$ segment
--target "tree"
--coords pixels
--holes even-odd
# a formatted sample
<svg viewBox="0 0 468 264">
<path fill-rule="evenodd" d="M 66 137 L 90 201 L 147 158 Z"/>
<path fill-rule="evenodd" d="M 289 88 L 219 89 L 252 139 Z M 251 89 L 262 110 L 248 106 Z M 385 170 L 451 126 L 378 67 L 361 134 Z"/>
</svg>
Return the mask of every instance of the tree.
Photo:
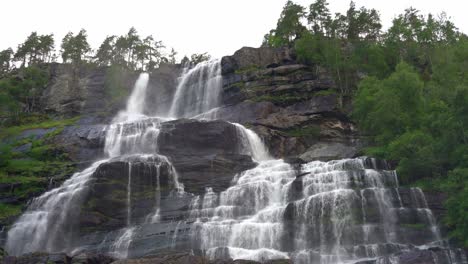
<svg viewBox="0 0 468 264">
<path fill-rule="evenodd" d="M 421 119 L 421 112 L 423 104 L 422 99 L 422 92 L 423 84 L 418 75 L 412 67 L 405 63 L 400 63 L 397 67 L 396 71 L 386 79 L 380 80 L 372 77 L 364 79 L 359 85 L 355 99 L 353 115 L 359 123 L 362 129 L 373 136 L 378 144 L 386 145 L 394 138 L 404 133 L 409 129 L 414 129 L 419 127 Z"/>
<path fill-rule="evenodd" d="M 46 62 L 50 62 L 52 58 L 52 54 L 54 49 L 54 41 L 53 34 L 47 35 L 38 35 L 37 32 L 32 32 L 27 38 L 24 43 L 18 45 L 17 51 L 14 55 L 14 61 L 21 61 L 21 66 L 25 67 L 29 65 Z"/>
<path fill-rule="evenodd" d="M 54 41 L 53 34 L 49 34 L 51 35 L 43 35 L 39 36 L 39 46 L 38 50 L 41 57 L 40 61 L 45 62 L 51 62 L 53 56 L 52 54 L 54 50 Z"/>
<path fill-rule="evenodd" d="M 468 247 L 468 173 L 468 167 L 453 169 L 455 170 L 449 171 L 447 183 L 443 187 L 444 191 L 450 195 L 444 206 L 449 210 L 445 217 L 444 221 L 451 231 L 451 236 L 459 240 L 463 246 Z"/>
<path fill-rule="evenodd" d="M 7 49 L 0 52 L 0 77 L 4 76 L 4 75 L 10 71 L 11 65 L 11 61 L 13 53 L 13 50 L 10 48 Z"/>
<path fill-rule="evenodd" d="M 328 4 L 326 0 L 317 0 L 309 6 L 309 14 L 307 18 L 308 22 L 311 26 L 313 33 L 319 35 L 326 35 L 330 34 L 332 21 L 330 12 L 328 8 Z"/>
<path fill-rule="evenodd" d="M 119 37 L 118 37 L 115 43 L 115 54 L 114 58 L 113 63 L 120 65 L 127 65 L 125 58 L 127 51 L 127 40 L 125 37 L 121 36 Z"/>
<path fill-rule="evenodd" d="M 130 68 L 134 68 L 134 64 L 135 64 L 134 60 L 134 56 L 136 52 L 136 48 L 139 44 L 140 42 L 140 38 L 135 28 L 131 27 L 125 38 L 127 47 L 126 46 L 127 52 L 127 61 L 128 65 Z"/>
<path fill-rule="evenodd" d="M 171 48 L 171 51 L 168 57 L 169 59 L 168 63 L 169 62 L 171 64 L 176 64 L 176 57 L 178 53 L 173 49 L 175 48 Z"/>
<path fill-rule="evenodd" d="M 301 19 L 305 17 L 305 9 L 301 6 L 293 3 L 292 1 L 288 0 L 284 7 L 279 19 L 277 25 L 276 29 L 271 31 L 269 35 L 267 36 L 268 40 L 268 45 L 274 47 L 278 47 L 291 45 L 295 40 L 301 37 L 302 33 L 306 31 L 306 28 L 301 24 Z"/>
<path fill-rule="evenodd" d="M 351 41 L 355 41 L 361 39 L 374 40 L 374 41 L 378 39 L 382 25 L 381 26 L 379 13 L 374 9 L 367 9 L 363 7 L 357 10 L 355 4 L 352 0 L 346 14 L 346 27 L 347 25 L 346 35 L 347 39 Z"/>
<path fill-rule="evenodd" d="M 96 53 L 95 58 L 98 64 L 104 66 L 108 66 L 116 60 L 114 58 L 115 54 L 115 42 L 116 36 L 107 36 L 103 42 L 100 46 Z"/>
<path fill-rule="evenodd" d="M 70 61 L 73 63 L 80 63 L 86 59 L 86 55 L 91 51 L 91 49 L 87 40 L 87 34 L 85 29 L 81 29 L 79 33 L 75 37 L 71 31 L 63 38 L 61 46 L 62 57 L 64 64 Z"/>
</svg>

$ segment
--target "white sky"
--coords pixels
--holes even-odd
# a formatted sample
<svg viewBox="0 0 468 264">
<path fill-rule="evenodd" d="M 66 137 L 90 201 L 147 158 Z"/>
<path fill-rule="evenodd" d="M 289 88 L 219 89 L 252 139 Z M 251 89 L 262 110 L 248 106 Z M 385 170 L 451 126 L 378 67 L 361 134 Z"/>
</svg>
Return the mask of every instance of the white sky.
<svg viewBox="0 0 468 264">
<path fill-rule="evenodd" d="M 174 47 L 179 53 L 179 57 L 196 53 L 208 52 L 214 57 L 229 55 L 244 46 L 256 47 L 260 45 L 264 34 L 274 27 L 286 0 L 120 0 L 0 0 L 0 7 L 2 11 L 0 31 L 0 49 L 11 47 L 15 48 L 33 31 L 43 34 L 54 33 L 57 50 L 64 35 L 69 31 L 76 33 L 83 27 L 88 31 L 88 39 L 93 49 L 97 49 L 107 35 L 124 35 L 132 25 L 142 37 L 151 34 L 157 39 L 161 40 L 169 47 Z M 425 14 L 429 12 L 437 14 L 445 10 L 462 32 L 468 32 L 468 24 L 467 13 L 468 1 L 464 0 L 355 0 L 357 7 L 363 6 L 379 10 L 385 29 L 390 25 L 391 19 L 411 5 Z M 349 5 L 350 0 L 328 0 L 332 12 L 345 12 Z M 295 2 L 308 7 L 313 0 L 296 0 Z"/>
</svg>

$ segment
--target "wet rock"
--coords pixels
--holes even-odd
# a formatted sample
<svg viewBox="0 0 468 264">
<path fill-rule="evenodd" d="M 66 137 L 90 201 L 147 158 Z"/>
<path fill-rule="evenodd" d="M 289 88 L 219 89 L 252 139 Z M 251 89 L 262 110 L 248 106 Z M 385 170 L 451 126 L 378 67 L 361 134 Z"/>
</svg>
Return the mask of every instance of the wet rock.
<svg viewBox="0 0 468 264">
<path fill-rule="evenodd" d="M 307 162 L 309 161 L 318 160 L 325 161 L 337 159 L 347 158 L 356 156 L 360 150 L 357 145 L 341 143 L 342 142 L 318 142 L 307 149 L 304 153 L 300 155 L 300 158 Z"/>
<path fill-rule="evenodd" d="M 83 163 L 81 167 L 86 167 L 91 162 L 103 156 L 103 151 L 106 125 L 100 124 L 91 124 L 89 125 L 80 125 L 66 126 L 61 133 L 52 138 L 50 141 L 54 144 L 61 147 L 68 155 L 71 160 L 79 163 Z"/>
<path fill-rule="evenodd" d="M 127 218 L 130 211 L 130 221 L 136 223 L 144 221 L 146 216 L 154 212 L 157 202 L 155 198 L 158 191 L 163 200 L 173 189 L 173 173 L 171 165 L 164 157 L 157 156 L 129 156 L 121 158 L 117 158 L 102 164 L 97 168 L 93 175 L 94 180 L 91 184 L 89 192 L 82 205 L 79 222 L 79 226 L 82 233 L 92 232 L 100 230 L 111 230 L 121 228 L 127 225 Z M 131 207 L 127 211 L 127 205 Z"/>
<path fill-rule="evenodd" d="M 72 257 L 70 264 L 108 264 L 114 262 L 115 262 L 115 258 L 112 257 L 107 255 L 101 254 L 83 253 Z"/>
<path fill-rule="evenodd" d="M 213 119 L 219 119 L 231 122 L 246 124 L 247 123 L 254 123 L 260 120 L 267 118 L 271 114 L 280 110 L 273 103 L 269 102 L 257 102 L 245 101 L 235 105 L 230 105 L 221 107 L 213 110 L 207 113 L 198 116 L 196 116 L 200 118 Z"/>
<path fill-rule="evenodd" d="M 39 264 L 37 263 L 46 264 L 66 264 L 70 263 L 70 259 L 66 254 L 62 253 L 43 253 L 37 252 L 39 253 L 34 253 L 26 254 L 18 257 L 12 256 L 10 256 L 4 257 L 3 262 L 5 264 Z"/>
<path fill-rule="evenodd" d="M 166 122 L 162 124 L 158 140 L 158 144 L 159 152 L 169 158 L 179 174 L 180 180 L 186 186 L 188 191 L 198 194 L 203 193 L 206 186 L 212 186 L 217 192 L 225 189 L 229 186 L 233 176 L 242 171 L 252 168 L 256 165 L 249 156 L 244 153 L 243 145 L 239 136 L 239 131 L 237 127 L 225 121 L 203 121 L 195 120 L 182 119 L 174 121 Z"/>
<path fill-rule="evenodd" d="M 407 252 L 399 256 L 399 263 L 402 264 L 436 264 L 436 263 L 433 256 L 431 251 L 427 250 L 417 250 L 413 251 Z"/>
</svg>

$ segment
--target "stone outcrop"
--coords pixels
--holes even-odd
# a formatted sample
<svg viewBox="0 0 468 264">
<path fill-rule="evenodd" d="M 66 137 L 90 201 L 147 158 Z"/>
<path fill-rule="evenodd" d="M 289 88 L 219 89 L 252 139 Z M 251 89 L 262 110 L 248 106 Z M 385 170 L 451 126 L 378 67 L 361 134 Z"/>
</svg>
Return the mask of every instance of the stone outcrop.
<svg viewBox="0 0 468 264">
<path fill-rule="evenodd" d="M 230 184 L 233 176 L 242 171 L 252 168 L 256 165 L 241 147 L 243 142 L 240 142 L 239 131 L 234 125 L 224 121 L 201 121 L 185 119 L 178 119 L 180 120 L 166 122 L 162 124 L 160 133 L 158 137 L 158 145 L 159 153 L 168 157 L 178 172 L 181 181 L 185 184 L 187 191 L 197 194 L 204 193 L 206 186 L 212 186 L 217 192 L 226 189 Z"/>
<path fill-rule="evenodd" d="M 223 106 L 203 115 L 204 117 L 215 118 L 246 124 L 261 136 L 274 156 L 279 157 L 299 156 L 306 161 L 315 160 L 327 160 L 339 158 L 353 157 L 359 154 L 363 144 L 354 125 L 348 117 L 341 109 L 341 101 L 331 74 L 319 67 L 300 64 L 296 61 L 293 51 L 285 48 L 280 49 L 264 48 L 255 49 L 249 48 L 243 48 L 231 56 L 224 57 L 222 61 L 223 69 Z"/>
</svg>

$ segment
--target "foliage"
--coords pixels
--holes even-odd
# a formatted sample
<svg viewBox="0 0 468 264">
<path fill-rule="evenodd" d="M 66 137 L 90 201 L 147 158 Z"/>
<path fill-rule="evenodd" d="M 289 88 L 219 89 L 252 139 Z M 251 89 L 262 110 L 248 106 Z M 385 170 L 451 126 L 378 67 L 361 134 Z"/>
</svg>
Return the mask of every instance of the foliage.
<svg viewBox="0 0 468 264">
<path fill-rule="evenodd" d="M 448 213 L 445 219 L 446 224 L 452 229 L 451 235 L 461 241 L 465 247 L 468 247 L 468 174 L 468 166 L 463 168 L 458 168 L 450 172 L 448 176 L 448 181 L 444 187 L 446 192 L 450 194 L 446 204 L 448 211 Z"/>
<path fill-rule="evenodd" d="M 11 146 L 8 145 L 3 143 L 0 143 L 0 168 L 8 166 L 9 162 L 12 156 L 11 150 Z"/>
<path fill-rule="evenodd" d="M 285 134 L 292 137 L 307 137 L 305 136 L 318 137 L 320 134 L 320 127 L 318 126 L 310 125 L 312 126 L 301 127 L 303 128 L 298 128 L 286 131 L 284 131 Z"/>
<path fill-rule="evenodd" d="M 17 205 L 12 205 L 1 203 L 0 204 L 0 220 L 13 216 L 18 215 L 20 212 L 21 214 L 21 206 Z"/>
<path fill-rule="evenodd" d="M 162 63 L 176 63 L 176 53 L 174 49 L 172 49 L 168 59 L 164 56 L 162 51 L 165 47 L 161 41 L 154 39 L 151 34 L 143 39 L 139 36 L 137 30 L 132 27 L 125 36 L 107 36 L 97 51 L 94 57 L 96 63 L 104 66 L 115 65 L 126 66 L 127 68 L 145 70 L 151 70 L 157 67 Z"/>
<path fill-rule="evenodd" d="M 292 2 L 293 1 L 288 0 L 284 7 L 279 19 L 277 25 L 276 29 L 271 30 L 269 34 L 265 35 L 264 41 L 264 45 L 276 47 L 286 46 L 292 44 L 294 40 L 300 38 L 302 34 L 307 29 L 301 24 L 301 19 L 305 17 L 305 8 Z"/>
<path fill-rule="evenodd" d="M 54 49 L 54 40 L 52 34 L 48 35 L 38 35 L 37 32 L 32 32 L 27 38 L 24 43 L 20 44 L 17 49 L 16 53 L 14 55 L 14 61 L 20 61 L 22 67 L 29 65 L 36 64 L 42 62 L 50 62 L 53 58 L 52 53 Z"/>
<path fill-rule="evenodd" d="M 87 55 L 91 50 L 90 46 L 87 40 L 87 34 L 85 29 L 81 29 L 78 34 L 74 35 L 70 32 L 66 34 L 62 41 L 61 47 L 62 57 L 64 63 L 70 62 L 77 63 L 81 63 L 85 59 Z"/>
<path fill-rule="evenodd" d="M 0 107 L 0 113 L 2 112 L 12 117 L 17 119 L 21 112 L 26 113 L 30 113 L 37 110 L 38 100 L 47 84 L 48 80 L 48 70 L 37 66 L 32 66 L 23 68 L 5 78 L 0 79 L 0 102 L 4 102 Z"/>
<path fill-rule="evenodd" d="M 74 165 L 70 162 L 68 156 L 57 146 L 52 143 L 49 139 L 61 132 L 66 125 L 73 124 L 78 118 L 58 120 L 49 120 L 37 123 L 32 123 L 11 127 L 7 127 L 1 130 L 0 138 L 4 143 L 0 145 L 0 184 L 11 184 L 15 187 L 7 195 L 14 195 L 16 201 L 14 205 L 0 203 L 0 219 L 7 217 L 14 216 L 20 213 L 21 209 L 28 200 L 46 190 L 50 177 L 59 180 L 72 173 L 74 169 Z M 20 136 L 23 131 L 38 128 L 52 128 L 53 126 L 55 130 L 45 135 L 40 139 L 35 139 L 31 137 L 24 137 Z M 30 149 L 20 151 L 15 148 L 27 144 L 31 144 Z"/>
<path fill-rule="evenodd" d="M 331 13 L 326 0 L 315 0 L 309 7 L 308 13 L 300 6 L 288 1 L 281 14 L 275 29 L 265 36 L 263 45 L 272 47 L 293 46 L 299 61 L 317 68 L 325 68 L 333 76 L 341 99 L 354 95 L 352 116 L 362 131 L 369 136 L 371 143 L 366 154 L 390 160 L 396 165 L 403 184 L 415 183 L 426 186 L 428 182 L 435 182 L 449 190 L 449 201 L 447 205 L 449 212 L 448 222 L 454 236 L 468 245 L 467 183 L 468 151 L 468 82 L 466 71 L 468 67 L 468 38 L 458 30 L 445 13 L 435 16 L 431 14 L 423 15 L 417 9 L 409 8 L 395 18 L 386 33 L 381 31 L 380 14 L 375 10 L 357 6 L 352 1 L 346 13 Z M 258 98 L 279 101 L 286 98 Z M 461 186 L 456 186 L 457 180 Z"/>
</svg>

